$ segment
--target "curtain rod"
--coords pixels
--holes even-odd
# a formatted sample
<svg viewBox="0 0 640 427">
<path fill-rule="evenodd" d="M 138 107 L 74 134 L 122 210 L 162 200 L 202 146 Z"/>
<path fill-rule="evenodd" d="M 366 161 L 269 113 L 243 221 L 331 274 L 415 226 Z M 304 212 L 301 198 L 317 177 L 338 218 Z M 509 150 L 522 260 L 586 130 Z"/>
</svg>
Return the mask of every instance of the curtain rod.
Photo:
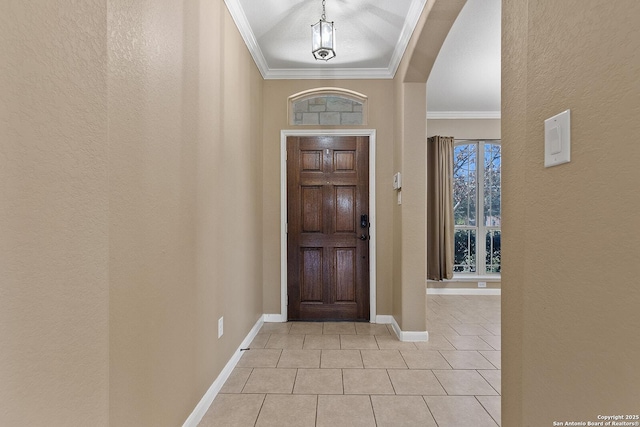
<svg viewBox="0 0 640 427">
<path fill-rule="evenodd" d="M 475 141 L 473 142 L 482 141 L 501 141 L 501 139 L 480 139 L 482 138 L 474 139 L 458 139 L 454 138 L 454 141 Z"/>
</svg>

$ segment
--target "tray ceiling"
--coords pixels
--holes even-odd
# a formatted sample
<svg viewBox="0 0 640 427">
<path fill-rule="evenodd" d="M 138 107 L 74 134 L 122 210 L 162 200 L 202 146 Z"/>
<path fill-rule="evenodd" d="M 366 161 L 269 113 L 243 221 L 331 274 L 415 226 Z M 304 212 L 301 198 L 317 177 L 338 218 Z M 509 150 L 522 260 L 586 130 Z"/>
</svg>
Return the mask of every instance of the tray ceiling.
<svg viewBox="0 0 640 427">
<path fill-rule="evenodd" d="M 337 56 L 327 62 L 314 60 L 311 51 L 311 25 L 318 21 L 322 12 L 322 0 L 224 0 L 263 77 L 269 79 L 348 79 L 393 78 L 427 0 L 326 0 L 326 19 L 335 22 Z M 468 0 L 450 31 L 436 60 L 427 83 L 428 109 L 432 118 L 500 118 L 501 0 Z"/>
</svg>

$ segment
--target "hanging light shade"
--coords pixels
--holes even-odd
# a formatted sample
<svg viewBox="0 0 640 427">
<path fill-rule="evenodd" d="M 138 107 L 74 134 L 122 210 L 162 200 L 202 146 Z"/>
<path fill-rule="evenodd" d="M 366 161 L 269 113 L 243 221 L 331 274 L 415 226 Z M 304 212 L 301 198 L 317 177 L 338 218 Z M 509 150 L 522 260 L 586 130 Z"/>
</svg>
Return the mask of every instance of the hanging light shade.
<svg viewBox="0 0 640 427">
<path fill-rule="evenodd" d="M 326 61 L 336 56 L 335 49 L 335 30 L 334 23 L 326 21 L 325 6 L 325 0 L 322 0 L 322 15 L 318 23 L 312 25 L 312 53 L 316 60 L 324 60 Z"/>
</svg>

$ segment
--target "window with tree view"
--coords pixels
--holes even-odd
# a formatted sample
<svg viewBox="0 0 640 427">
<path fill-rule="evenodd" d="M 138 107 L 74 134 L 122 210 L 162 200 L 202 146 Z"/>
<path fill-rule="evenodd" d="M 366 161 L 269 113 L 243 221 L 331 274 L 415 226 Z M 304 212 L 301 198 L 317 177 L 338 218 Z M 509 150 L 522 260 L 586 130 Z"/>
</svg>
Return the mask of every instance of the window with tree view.
<svg viewBox="0 0 640 427">
<path fill-rule="evenodd" d="M 454 155 L 453 182 L 454 186 L 454 219 L 455 223 L 454 242 L 454 273 L 493 274 L 500 273 L 501 239 L 501 150 L 500 141 L 460 141 L 455 144 Z"/>
</svg>

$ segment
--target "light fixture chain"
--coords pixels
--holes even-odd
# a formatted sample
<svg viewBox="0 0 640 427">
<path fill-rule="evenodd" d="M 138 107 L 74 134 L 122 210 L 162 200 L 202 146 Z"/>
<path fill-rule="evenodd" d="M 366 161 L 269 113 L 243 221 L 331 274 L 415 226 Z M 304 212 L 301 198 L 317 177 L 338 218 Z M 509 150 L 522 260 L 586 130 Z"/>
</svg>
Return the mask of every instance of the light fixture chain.
<svg viewBox="0 0 640 427">
<path fill-rule="evenodd" d="M 322 0 L 322 10 L 323 8 L 321 19 L 326 21 L 325 3 L 325 0 Z"/>
</svg>

